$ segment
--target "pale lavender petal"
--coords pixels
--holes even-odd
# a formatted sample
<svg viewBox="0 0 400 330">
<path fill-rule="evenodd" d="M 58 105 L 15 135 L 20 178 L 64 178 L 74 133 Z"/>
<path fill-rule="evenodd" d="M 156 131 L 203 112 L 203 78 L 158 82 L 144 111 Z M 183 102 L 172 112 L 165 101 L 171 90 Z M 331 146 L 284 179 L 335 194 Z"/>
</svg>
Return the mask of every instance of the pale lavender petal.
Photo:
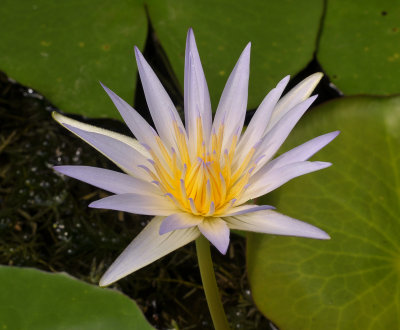
<svg viewBox="0 0 400 330">
<path fill-rule="evenodd" d="M 224 218 L 230 228 L 240 230 L 279 235 L 295 236 L 312 238 L 317 239 L 330 239 L 329 235 L 320 229 L 307 223 L 294 219 L 271 210 L 260 211 L 233 217 L 228 217 Z"/>
<path fill-rule="evenodd" d="M 182 122 L 169 96 L 159 80 L 137 47 L 135 47 L 135 51 L 138 68 L 146 99 L 150 112 L 158 133 L 163 141 L 163 142 L 168 144 L 168 146 L 176 147 L 174 126 L 173 123 L 176 122 L 179 128 L 184 129 Z"/>
<path fill-rule="evenodd" d="M 293 163 L 307 160 L 317 152 L 331 142 L 335 138 L 337 137 L 340 132 L 339 131 L 335 131 L 320 136 L 308 141 L 301 145 L 292 149 L 289 151 L 281 155 L 267 164 L 262 170 L 264 171 L 268 171 L 274 168 L 281 167 Z"/>
<path fill-rule="evenodd" d="M 132 193 L 136 193 L 150 195 L 160 195 L 161 191 L 153 184 L 133 177 L 123 173 L 116 172 L 111 170 L 87 166 L 73 166 L 54 166 L 53 169 L 63 174 L 87 183 L 110 192 L 117 194 Z"/>
<path fill-rule="evenodd" d="M 228 209 L 229 210 L 225 213 L 220 216 L 222 217 L 233 216 L 242 215 L 240 214 L 250 213 L 262 210 L 273 209 L 275 209 L 275 207 L 267 205 L 260 205 L 262 206 L 254 205 L 243 205 L 232 208 Z"/>
<path fill-rule="evenodd" d="M 137 139 L 141 142 L 153 147 L 155 143 L 154 137 L 158 134 L 154 130 L 141 115 L 126 102 L 104 85 L 100 83 L 109 96 L 116 107 L 119 111 L 123 119 Z"/>
<path fill-rule="evenodd" d="M 264 135 L 265 130 L 275 106 L 282 94 L 289 81 L 290 76 L 286 76 L 285 78 L 280 81 L 276 87 L 269 92 L 262 102 L 253 116 L 251 120 L 239 142 L 235 155 L 234 162 L 237 168 L 241 164 L 249 151 Z"/>
<path fill-rule="evenodd" d="M 135 177 L 144 177 L 148 179 L 151 178 L 142 170 L 137 166 L 147 163 L 147 161 L 145 157 L 135 149 L 125 143 L 108 136 L 102 134 L 86 131 L 72 126 L 68 124 L 64 124 L 64 126 L 83 139 L 89 144 L 95 148 L 126 172 Z"/>
<path fill-rule="evenodd" d="M 302 162 L 292 163 L 279 168 L 275 168 L 271 170 L 266 172 L 262 171 L 257 172 L 249 181 L 249 187 L 245 194 L 245 199 L 247 200 L 255 198 L 268 193 L 284 184 L 294 178 L 302 175 L 323 169 L 327 167 L 331 166 L 331 163 L 325 162 L 319 162 L 317 161 L 313 162 L 306 161 Z"/>
<path fill-rule="evenodd" d="M 176 207 L 166 196 L 152 196 L 129 193 L 114 195 L 93 202 L 88 206 L 93 208 L 108 209 L 138 214 L 167 216 L 172 214 L 178 212 Z"/>
<path fill-rule="evenodd" d="M 313 96 L 308 99 L 304 101 L 296 106 L 290 111 L 284 115 L 280 121 L 265 135 L 254 156 L 254 160 L 262 156 L 264 157 L 257 163 L 257 167 L 255 168 L 254 173 L 260 170 L 264 164 L 268 162 L 278 150 L 292 130 L 297 123 L 310 106 L 313 103 L 317 96 Z"/>
<path fill-rule="evenodd" d="M 184 94 L 185 123 L 191 149 L 193 149 L 196 144 L 196 122 L 199 115 L 201 117 L 203 129 L 203 136 L 207 145 L 208 145 L 208 140 L 211 133 L 212 117 L 211 103 L 207 84 L 198 52 L 194 35 L 192 29 L 189 29 L 186 42 L 185 61 Z"/>
<path fill-rule="evenodd" d="M 160 235 L 167 233 L 174 230 L 193 227 L 198 225 L 203 219 L 203 217 L 201 216 L 197 216 L 187 213 L 176 213 L 166 217 L 163 221 L 160 227 L 160 232 L 159 230 Z"/>
<path fill-rule="evenodd" d="M 275 108 L 272 115 L 269 123 L 264 134 L 268 133 L 281 118 L 294 107 L 308 98 L 311 94 L 323 76 L 323 74 L 319 72 L 313 74 L 306 78 L 289 91 L 278 103 Z"/>
<path fill-rule="evenodd" d="M 130 146 L 134 149 L 140 153 L 146 158 L 150 157 L 150 156 L 146 149 L 135 139 L 128 136 L 98 127 L 84 123 L 78 121 L 68 117 L 64 116 L 57 112 L 53 111 L 52 116 L 57 122 L 68 129 L 67 125 L 80 129 L 84 131 L 96 133 L 101 134 L 120 141 Z"/>
<path fill-rule="evenodd" d="M 229 242 L 229 238 L 230 232 L 226 222 L 219 218 L 205 218 L 198 226 L 199 230 L 222 254 L 226 254 L 228 248 Z"/>
<path fill-rule="evenodd" d="M 201 235 L 197 227 L 176 230 L 163 235 L 159 235 L 159 229 L 164 217 L 154 217 L 151 221 L 128 246 L 114 262 L 100 280 L 100 286 L 107 286 L 141 268 L 166 255 L 175 250 L 193 241 Z"/>
<path fill-rule="evenodd" d="M 220 126 L 224 121 L 225 125 L 222 149 L 223 151 L 235 132 L 241 132 L 245 117 L 247 105 L 248 91 L 250 56 L 250 52 L 251 44 L 249 43 L 245 48 L 241 55 L 230 76 L 223 91 L 216 113 L 214 120 L 213 128 L 217 133 Z"/>
</svg>

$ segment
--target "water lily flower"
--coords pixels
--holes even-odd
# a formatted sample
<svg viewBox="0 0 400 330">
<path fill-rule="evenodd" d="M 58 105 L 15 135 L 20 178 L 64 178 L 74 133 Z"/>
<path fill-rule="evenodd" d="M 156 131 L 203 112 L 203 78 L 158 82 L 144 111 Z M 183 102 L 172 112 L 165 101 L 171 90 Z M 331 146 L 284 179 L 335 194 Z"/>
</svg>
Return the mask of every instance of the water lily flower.
<svg viewBox="0 0 400 330">
<path fill-rule="evenodd" d="M 300 236 L 318 239 L 330 239 L 327 233 L 311 225 L 278 213 L 272 206 L 252 204 L 248 202 L 268 193 L 294 178 L 330 166 L 328 162 L 308 161 L 310 157 L 334 139 L 339 132 L 332 132 L 315 138 L 273 159 L 276 153 L 292 129 L 317 97 L 310 96 L 323 74 L 318 73 L 311 75 L 281 97 L 290 77 L 285 77 L 270 91 L 256 111 L 247 128 L 243 131 L 248 95 L 250 43 L 245 47 L 226 84 L 213 120 L 209 92 L 192 30 L 188 31 L 185 57 L 184 100 L 185 127 L 164 88 L 139 50 L 135 48 L 136 59 L 148 106 L 155 126 L 155 130 L 127 103 L 102 84 L 136 139 L 76 121 L 54 112 L 55 120 L 88 143 L 116 164 L 124 173 L 87 166 L 55 166 L 56 171 L 113 193 L 113 195 L 91 203 L 89 207 L 116 210 L 145 215 L 155 216 L 115 261 L 101 279 L 100 286 L 108 285 L 141 268 L 203 235 L 224 255 L 227 251 L 231 229 L 282 235 Z"/>
</svg>

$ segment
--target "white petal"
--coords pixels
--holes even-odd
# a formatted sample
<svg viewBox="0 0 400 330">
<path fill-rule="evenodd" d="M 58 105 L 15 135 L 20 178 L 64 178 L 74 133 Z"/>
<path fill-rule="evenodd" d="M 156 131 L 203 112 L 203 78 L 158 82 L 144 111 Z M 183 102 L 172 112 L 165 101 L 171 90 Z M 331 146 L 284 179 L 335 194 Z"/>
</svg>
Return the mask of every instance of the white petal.
<svg viewBox="0 0 400 330">
<path fill-rule="evenodd" d="M 230 232 L 226 222 L 219 218 L 205 218 L 198 226 L 199 230 L 222 254 L 226 254 L 228 248 L 229 242 L 229 238 Z"/>
<path fill-rule="evenodd" d="M 293 163 L 307 160 L 317 152 L 331 142 L 341 132 L 335 131 L 320 136 L 308 141 L 300 146 L 296 147 L 285 153 L 281 155 L 267 164 L 263 169 L 264 171 L 268 171 L 274 168 L 281 167 Z"/>
<path fill-rule="evenodd" d="M 235 156 L 237 155 L 237 159 L 234 160 L 239 164 L 241 164 L 248 151 L 263 137 L 266 127 L 267 126 L 274 108 L 282 94 L 289 81 L 290 76 L 287 76 L 279 82 L 277 86 L 269 92 L 262 102 L 253 116 L 242 137 L 239 142 Z"/>
<path fill-rule="evenodd" d="M 149 158 L 150 156 L 146 149 L 135 139 L 118 133 L 101 128 L 91 125 L 80 122 L 62 115 L 56 112 L 52 112 L 52 116 L 54 120 L 55 120 L 63 126 L 66 127 L 66 124 L 80 129 L 88 132 L 92 132 L 97 133 L 108 136 L 111 138 L 118 140 L 130 146 L 135 149 L 142 154 L 145 158 Z"/>
<path fill-rule="evenodd" d="M 175 213 L 165 218 L 162 223 L 160 227 L 160 232 L 159 230 L 160 235 L 167 233 L 174 230 L 193 227 L 198 225 L 203 219 L 204 218 L 200 216 L 196 216 L 188 213 Z"/>
<path fill-rule="evenodd" d="M 101 83 L 102 86 L 105 90 L 119 111 L 124 120 L 132 132 L 139 141 L 147 147 L 151 148 L 161 162 L 165 167 L 165 159 L 161 151 L 156 139 L 158 136 L 157 132 L 153 129 L 141 115 L 127 103 L 117 95 Z"/>
<path fill-rule="evenodd" d="M 155 217 L 129 245 L 115 261 L 103 276 L 100 281 L 100 286 L 106 286 L 120 279 L 145 266 L 173 251 L 183 246 L 196 239 L 200 234 L 199 230 L 195 227 L 173 231 L 164 235 L 159 235 L 159 230 L 163 217 Z"/>
<path fill-rule="evenodd" d="M 126 172 L 135 177 L 143 177 L 150 180 L 150 176 L 144 171 L 137 166 L 146 164 L 147 160 L 143 155 L 129 145 L 114 138 L 109 136 L 98 133 L 86 131 L 68 124 L 64 124 L 65 127 L 77 135 L 112 161 Z"/>
<path fill-rule="evenodd" d="M 251 44 L 249 43 L 244 49 L 227 82 L 222 94 L 216 113 L 214 121 L 213 128 L 217 133 L 221 123 L 225 122 L 224 137 L 222 147 L 223 151 L 235 132 L 241 133 L 245 117 L 247 105 L 248 91 L 250 56 L 250 52 Z"/>
<path fill-rule="evenodd" d="M 276 209 L 272 206 L 266 205 L 257 206 L 259 205 L 242 205 L 230 209 L 225 213 L 221 215 L 221 217 L 234 216 L 243 214 L 248 213 L 250 213 L 262 210 L 271 209 Z"/>
<path fill-rule="evenodd" d="M 275 168 L 269 171 L 260 171 L 255 174 L 249 181 L 249 187 L 246 192 L 244 196 L 246 200 L 252 199 L 268 193 L 284 184 L 294 178 L 302 175 L 326 168 L 327 167 L 331 166 L 331 163 L 325 162 L 319 162 L 317 161 L 313 162 L 305 161 L 303 162 L 292 163 L 279 168 Z"/>
<path fill-rule="evenodd" d="M 262 156 L 264 157 L 258 162 L 257 166 L 254 171 L 254 173 L 258 172 L 264 164 L 268 162 L 278 150 L 292 130 L 297 123 L 310 106 L 313 103 L 317 96 L 313 96 L 308 99 L 304 101 L 296 106 L 282 117 L 278 123 L 265 135 L 254 156 L 254 160 Z"/>
<path fill-rule="evenodd" d="M 111 170 L 87 166 L 55 166 L 52 168 L 63 174 L 68 176 L 90 184 L 94 186 L 116 194 L 132 193 L 136 193 L 150 195 L 160 195 L 161 191 L 151 183 L 135 178 L 123 173 L 116 172 Z"/>
<path fill-rule="evenodd" d="M 266 129 L 265 134 L 289 111 L 295 106 L 308 98 L 311 94 L 323 76 L 323 74 L 319 72 L 313 74 L 306 78 L 293 88 L 280 100 L 276 106 Z"/>
<path fill-rule="evenodd" d="M 88 207 L 115 210 L 138 214 L 149 215 L 156 215 L 167 216 L 174 213 L 178 211 L 174 204 L 168 199 L 164 196 L 152 196 L 129 193 L 124 193 L 126 194 L 113 195 L 96 201 L 91 203 Z"/>
<path fill-rule="evenodd" d="M 294 219 L 271 210 L 261 211 L 234 217 L 228 217 L 223 219 L 228 223 L 229 228 L 234 229 L 270 234 L 305 237 L 317 239 L 330 239 L 329 235 L 320 229 L 304 222 Z"/>
<path fill-rule="evenodd" d="M 141 115 L 126 102 L 104 85 L 100 83 L 111 99 L 114 104 L 117 108 L 125 122 L 128 126 L 137 139 L 141 142 L 151 146 L 154 145 L 155 141 L 154 136 L 158 135 L 154 130 Z"/>
<path fill-rule="evenodd" d="M 146 99 L 150 112 L 158 133 L 163 141 L 163 142 L 168 143 L 168 146 L 176 147 L 175 138 L 175 133 L 173 124 L 174 120 L 183 131 L 184 129 L 182 122 L 169 96 L 159 80 L 137 47 L 135 47 L 135 51 L 138 68 Z"/>
<path fill-rule="evenodd" d="M 196 121 L 199 114 L 202 120 L 203 132 L 203 136 L 207 146 L 208 144 L 208 140 L 211 133 L 212 117 L 211 103 L 207 84 L 198 52 L 194 35 L 192 29 L 189 29 L 186 42 L 185 61 L 184 95 L 185 123 L 190 145 L 193 151 L 196 144 Z"/>
</svg>

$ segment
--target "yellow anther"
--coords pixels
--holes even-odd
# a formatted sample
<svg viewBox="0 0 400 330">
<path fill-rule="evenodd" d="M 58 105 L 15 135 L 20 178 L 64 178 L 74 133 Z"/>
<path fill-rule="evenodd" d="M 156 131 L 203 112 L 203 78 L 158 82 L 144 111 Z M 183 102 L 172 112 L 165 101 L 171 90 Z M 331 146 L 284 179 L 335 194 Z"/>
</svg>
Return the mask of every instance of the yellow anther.
<svg viewBox="0 0 400 330">
<path fill-rule="evenodd" d="M 251 174 L 250 164 L 254 170 L 255 164 L 253 158 L 256 148 L 254 147 L 246 156 L 239 167 L 236 162 L 233 167 L 238 139 L 238 133 L 233 136 L 228 150 L 223 147 L 224 122 L 218 128 L 218 132 L 213 131 L 208 146 L 204 141 L 202 122 L 199 116 L 196 123 L 196 135 L 195 152 L 190 155 L 198 158 L 191 162 L 189 157 L 187 137 L 175 121 L 174 124 L 175 138 L 177 150 L 173 148 L 169 151 L 160 139 L 156 137 L 160 152 L 156 154 L 148 147 L 149 152 L 152 157 L 150 161 L 154 168 L 154 172 L 143 166 L 159 187 L 181 210 L 197 215 L 212 217 L 218 216 L 234 205 L 235 201 L 239 199 L 248 185 Z"/>
<path fill-rule="evenodd" d="M 172 160 L 170 155 L 159 136 L 156 136 L 155 138 L 160 150 L 162 154 L 164 159 L 168 166 L 169 166 L 173 165 L 171 163 Z"/>
<path fill-rule="evenodd" d="M 188 150 L 186 138 L 186 136 L 182 129 L 179 127 L 176 121 L 174 121 L 174 128 L 176 139 L 177 144 L 181 158 L 183 162 L 183 163 L 190 164 L 190 160 Z"/>
<path fill-rule="evenodd" d="M 249 164 L 252 159 L 255 152 L 255 148 L 253 147 L 248 153 L 240 166 L 234 173 L 232 176 L 232 183 L 236 183 L 234 182 L 242 175 L 243 171 L 245 171 Z"/>
</svg>

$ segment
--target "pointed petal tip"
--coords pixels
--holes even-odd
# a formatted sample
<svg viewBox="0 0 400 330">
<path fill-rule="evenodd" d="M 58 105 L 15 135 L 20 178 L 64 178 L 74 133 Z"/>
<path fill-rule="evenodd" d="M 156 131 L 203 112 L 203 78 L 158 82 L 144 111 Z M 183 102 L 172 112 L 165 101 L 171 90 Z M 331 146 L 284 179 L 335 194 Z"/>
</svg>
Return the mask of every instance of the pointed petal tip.
<svg viewBox="0 0 400 330">
<path fill-rule="evenodd" d="M 278 84 L 279 85 L 283 84 L 286 85 L 287 85 L 287 84 L 289 81 L 291 76 L 289 75 L 285 76 Z"/>
<path fill-rule="evenodd" d="M 189 56 L 188 59 L 190 63 L 193 59 L 192 60 L 193 53 L 192 55 L 193 48 L 197 48 L 196 43 L 194 33 L 192 28 L 189 28 L 187 33 L 186 42 L 186 56 Z"/>
<path fill-rule="evenodd" d="M 324 231 L 320 229 L 319 229 L 318 233 L 316 233 L 312 238 L 310 235 L 310 238 L 318 239 L 323 240 L 330 240 L 331 238 L 329 234 L 328 234 Z"/>
<path fill-rule="evenodd" d="M 52 166 L 52 169 L 57 172 L 62 174 L 66 174 L 64 172 L 64 170 L 66 166 L 60 165 L 54 165 L 56 166 Z"/>
<path fill-rule="evenodd" d="M 314 161 L 316 162 L 313 162 L 317 164 L 322 167 L 321 168 L 321 169 L 329 167 L 333 164 L 329 162 Z"/>
<path fill-rule="evenodd" d="M 187 35 L 186 42 L 186 56 L 188 56 L 189 63 L 192 63 L 193 65 L 193 52 L 197 53 L 197 47 L 195 37 L 192 28 L 189 28 Z"/>
<path fill-rule="evenodd" d="M 244 49 L 242 53 L 242 57 L 244 54 L 247 58 L 248 57 L 250 56 L 251 46 L 251 42 L 249 42 Z"/>
<path fill-rule="evenodd" d="M 93 208 L 101 208 L 101 205 L 100 207 L 98 202 L 102 200 L 96 200 L 98 201 L 91 202 L 88 206 L 88 207 Z"/>
<path fill-rule="evenodd" d="M 113 97 L 116 96 L 115 93 L 104 84 L 100 81 L 99 82 L 101 86 L 111 99 L 113 100 Z"/>
<path fill-rule="evenodd" d="M 290 75 L 288 75 L 286 76 L 278 82 L 278 83 L 274 89 L 274 90 L 278 91 L 282 89 L 284 89 L 280 92 L 284 92 L 282 91 L 287 87 L 287 83 L 288 84 L 290 79 Z"/>
<path fill-rule="evenodd" d="M 62 115 L 56 111 L 52 111 L 51 115 L 54 120 L 56 121 L 60 124 L 62 124 Z"/>
<path fill-rule="evenodd" d="M 328 133 L 325 134 L 320 136 L 320 137 L 324 137 L 326 141 L 326 142 L 325 146 L 326 145 L 333 141 L 333 140 L 342 132 L 338 130 L 336 131 L 335 131 Z"/>
<path fill-rule="evenodd" d="M 225 239 L 221 240 L 216 240 L 210 241 L 210 239 L 206 237 L 210 242 L 222 255 L 226 255 L 229 246 L 230 240 L 229 234 Z"/>
<path fill-rule="evenodd" d="M 221 254 L 225 255 L 227 252 L 229 245 L 230 240 L 229 235 L 226 238 L 226 240 L 221 240 L 213 241 L 212 243 L 217 249 Z"/>
<path fill-rule="evenodd" d="M 229 245 L 229 244 L 223 247 L 216 247 L 218 250 L 222 255 L 226 255 Z"/>
<path fill-rule="evenodd" d="M 100 287 L 105 287 L 109 286 L 117 281 L 122 277 L 117 278 L 117 277 L 111 275 L 109 271 L 107 270 L 100 279 L 99 284 Z"/>
<path fill-rule="evenodd" d="M 322 72 L 317 72 L 313 74 L 308 77 L 319 81 L 320 80 L 321 80 L 324 75 Z"/>
<path fill-rule="evenodd" d="M 250 57 L 251 46 L 251 42 L 249 42 L 245 47 L 242 52 L 240 56 L 236 65 L 242 61 L 245 60 L 249 61 Z"/>
<path fill-rule="evenodd" d="M 308 85 L 309 83 L 309 92 L 311 93 L 315 88 L 323 77 L 325 75 L 321 72 L 316 72 L 305 78 L 300 84 L 305 83 Z"/>
<path fill-rule="evenodd" d="M 136 58 L 137 61 L 140 61 L 143 56 L 141 52 L 137 46 L 134 46 L 134 51 Z"/>
<path fill-rule="evenodd" d="M 307 108 L 311 106 L 315 101 L 318 97 L 319 95 L 317 94 L 315 94 L 309 97 L 304 101 L 302 102 L 307 102 L 308 106 L 307 104 Z"/>
<path fill-rule="evenodd" d="M 106 287 L 110 285 L 112 283 L 110 283 L 104 279 L 102 277 L 99 282 L 99 286 L 102 287 Z"/>
</svg>

